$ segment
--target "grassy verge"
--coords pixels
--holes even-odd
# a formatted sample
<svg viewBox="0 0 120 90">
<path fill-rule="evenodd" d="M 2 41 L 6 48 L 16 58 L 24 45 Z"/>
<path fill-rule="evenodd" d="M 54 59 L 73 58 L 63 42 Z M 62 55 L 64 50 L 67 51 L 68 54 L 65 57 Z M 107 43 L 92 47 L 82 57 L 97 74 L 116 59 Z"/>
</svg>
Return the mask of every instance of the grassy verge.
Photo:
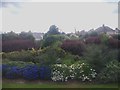
<svg viewBox="0 0 120 90">
<path fill-rule="evenodd" d="M 100 84 L 86 83 L 88 84 L 84 83 L 75 82 L 71 82 L 63 83 L 65 82 L 61 83 L 52 82 L 46 81 L 48 82 L 41 81 L 37 81 L 37 82 L 35 81 L 33 82 L 34 81 L 30 82 L 21 81 L 23 82 L 19 81 L 20 82 L 16 81 L 12 81 L 12 79 L 10 83 L 10 79 L 8 82 L 8 80 L 4 80 L 6 81 L 3 81 L 2 86 L 2 88 L 118 88 L 118 85 L 116 84 Z"/>
</svg>

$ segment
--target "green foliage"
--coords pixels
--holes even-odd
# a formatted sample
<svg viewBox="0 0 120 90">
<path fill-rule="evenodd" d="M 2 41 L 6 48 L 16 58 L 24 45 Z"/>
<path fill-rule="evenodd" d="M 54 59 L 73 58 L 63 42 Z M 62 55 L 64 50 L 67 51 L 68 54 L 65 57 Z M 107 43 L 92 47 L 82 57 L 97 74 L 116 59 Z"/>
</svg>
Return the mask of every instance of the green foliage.
<svg viewBox="0 0 120 90">
<path fill-rule="evenodd" d="M 114 60 L 110 62 L 109 62 L 104 69 L 105 70 L 101 70 L 103 71 L 98 75 L 100 76 L 98 76 L 100 81 L 106 83 L 108 83 L 113 82 L 118 83 L 118 81 L 120 78 L 119 74 L 120 76 L 120 62 L 116 61 L 118 60 Z"/>
<path fill-rule="evenodd" d="M 53 25 L 51 25 L 48 32 L 46 33 L 45 34 L 43 37 L 44 38 L 48 37 L 50 35 L 59 35 L 60 34 L 59 29 L 57 26 Z"/>
<path fill-rule="evenodd" d="M 75 62 L 80 60 L 80 57 L 76 55 L 73 55 L 69 53 L 66 53 L 64 57 L 62 59 L 62 64 L 70 65 L 74 63 Z"/>
<path fill-rule="evenodd" d="M 78 36 L 74 34 L 69 36 L 70 40 L 79 40 L 79 36 Z"/>
<path fill-rule="evenodd" d="M 53 46 L 42 49 L 42 52 L 41 50 L 35 58 L 35 62 L 40 64 L 49 65 L 57 63 L 57 60 L 62 58 L 63 56 L 64 58 L 65 52 L 65 51 L 58 47 L 51 47 Z"/>
<path fill-rule="evenodd" d="M 7 53 L 3 53 L 3 59 L 8 59 L 14 61 L 19 61 L 30 62 L 34 62 L 34 56 L 36 55 L 36 51 L 32 50 L 26 50 L 28 51 L 21 50 L 23 51 L 16 51 Z"/>
<path fill-rule="evenodd" d="M 14 33 L 16 32 L 10 31 L 12 32 L 4 33 L 2 35 L 2 40 L 4 41 L 15 40 L 20 39 L 27 40 L 25 39 L 30 40 L 34 40 L 35 39 L 30 31 L 28 32 L 22 32 L 19 34 Z"/>
<path fill-rule="evenodd" d="M 20 38 L 26 40 L 27 39 L 32 40 L 36 39 L 33 37 L 33 35 L 31 31 L 27 32 L 22 32 L 19 34 Z"/>
<path fill-rule="evenodd" d="M 3 64 L 11 66 L 24 67 L 27 65 L 34 65 L 34 63 L 33 62 L 29 62 L 17 61 L 13 61 L 6 59 L 4 59 L 2 63 Z"/>
<path fill-rule="evenodd" d="M 96 73 L 94 69 L 92 69 L 92 68 L 88 63 L 81 61 L 83 62 L 80 61 L 75 63 L 70 66 L 70 71 L 72 72 L 71 75 L 72 78 L 78 80 L 87 81 L 85 80 L 90 81 L 94 78 L 95 78 L 97 73 Z"/>
<path fill-rule="evenodd" d="M 84 57 L 87 62 L 91 65 L 94 67 L 92 68 L 95 68 L 97 72 L 99 72 L 105 67 L 106 63 L 107 63 L 112 60 L 114 59 L 118 59 L 118 55 L 117 57 L 118 53 L 118 52 L 119 51 L 110 49 L 104 45 L 96 45 L 92 44 L 94 45 L 90 45 L 86 47 L 86 52 L 84 53 Z"/>
<path fill-rule="evenodd" d="M 18 34 L 17 34 L 12 31 L 11 32 L 5 33 L 2 34 L 2 38 L 3 42 L 5 40 L 11 40 L 18 39 L 19 38 Z"/>
<path fill-rule="evenodd" d="M 100 37 L 102 44 L 108 45 L 109 37 L 109 36 L 105 34 L 101 34 Z"/>
<path fill-rule="evenodd" d="M 51 25 L 48 32 L 46 33 L 51 35 L 60 34 L 58 27 L 54 25 Z"/>
<path fill-rule="evenodd" d="M 43 39 L 42 43 L 42 47 L 45 47 L 53 45 L 57 42 L 60 42 L 66 39 L 68 39 L 68 37 L 64 35 L 51 35 L 47 36 L 47 37 Z"/>
</svg>

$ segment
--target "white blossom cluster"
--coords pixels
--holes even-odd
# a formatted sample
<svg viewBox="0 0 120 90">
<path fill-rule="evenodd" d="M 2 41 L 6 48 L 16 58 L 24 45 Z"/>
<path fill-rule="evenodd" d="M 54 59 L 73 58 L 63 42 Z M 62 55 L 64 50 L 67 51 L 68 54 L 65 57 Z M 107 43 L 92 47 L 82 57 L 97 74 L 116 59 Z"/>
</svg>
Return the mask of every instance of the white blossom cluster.
<svg viewBox="0 0 120 90">
<path fill-rule="evenodd" d="M 94 78 L 95 78 L 97 74 L 94 69 L 90 68 L 90 66 L 84 63 L 80 63 L 82 64 L 78 63 L 78 64 L 72 64 L 70 67 L 70 72 L 71 72 L 73 73 L 69 76 L 73 78 L 70 79 L 81 79 L 83 81 L 87 80 L 90 81 Z"/>
<path fill-rule="evenodd" d="M 90 66 L 84 63 L 78 63 L 76 64 L 77 63 L 73 64 L 69 66 L 68 66 L 64 64 L 55 64 L 53 67 L 52 75 L 51 79 L 54 81 L 68 81 L 68 79 L 75 79 L 79 80 L 79 79 L 83 81 L 87 81 L 86 80 L 90 81 L 94 78 L 95 78 L 97 73 L 96 73 L 94 69 L 90 68 Z"/>
<path fill-rule="evenodd" d="M 68 76 L 66 72 L 69 70 L 67 65 L 63 64 L 55 64 L 53 68 L 52 77 L 50 78 L 54 81 L 67 81 L 69 76 Z"/>
</svg>

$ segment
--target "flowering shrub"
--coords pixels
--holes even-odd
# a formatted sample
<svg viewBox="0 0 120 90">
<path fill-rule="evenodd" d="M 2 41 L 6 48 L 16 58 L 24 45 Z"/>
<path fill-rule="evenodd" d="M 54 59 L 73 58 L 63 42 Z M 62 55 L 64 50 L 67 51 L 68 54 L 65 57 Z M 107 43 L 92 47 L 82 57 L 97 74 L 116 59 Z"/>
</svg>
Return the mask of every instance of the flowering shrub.
<svg viewBox="0 0 120 90">
<path fill-rule="evenodd" d="M 69 69 L 67 65 L 63 64 L 64 65 L 60 64 L 57 64 L 53 65 L 52 75 L 51 79 L 54 81 L 67 81 L 69 77 Z"/>
<path fill-rule="evenodd" d="M 2 76 L 5 77 L 5 75 L 8 70 L 9 66 L 4 64 L 2 66 Z"/>
<path fill-rule="evenodd" d="M 15 66 L 12 67 L 11 66 L 7 72 L 6 71 L 5 77 L 10 79 L 14 79 L 20 77 L 21 73 L 21 68 L 19 68 Z"/>
<path fill-rule="evenodd" d="M 73 64 L 69 66 L 68 66 L 64 64 L 63 65 L 61 64 L 55 64 L 53 67 L 52 76 L 52 80 L 55 81 L 67 81 L 69 79 L 74 79 L 78 80 L 79 79 L 83 81 L 90 81 L 94 78 L 95 78 L 97 73 L 96 73 L 94 69 L 91 68 L 88 64 L 82 63 L 76 63 L 74 64 Z"/>
<path fill-rule="evenodd" d="M 84 63 L 74 63 L 76 64 L 72 64 L 70 67 L 71 76 L 70 74 L 71 79 L 79 79 L 83 81 L 87 81 L 85 80 L 91 81 L 93 77 L 94 78 L 95 78 L 97 73 L 96 73 L 94 69 L 91 68 L 88 64 Z"/>
<path fill-rule="evenodd" d="M 12 66 L 3 64 L 2 67 L 2 76 L 6 78 L 12 79 L 20 77 L 22 74 L 21 69 L 22 71 L 22 69 L 16 66 Z"/>
<path fill-rule="evenodd" d="M 5 77 L 6 78 L 13 79 L 23 77 L 24 79 L 31 80 L 35 80 L 40 78 L 41 79 L 52 79 L 54 81 L 68 81 L 70 79 L 74 79 L 78 80 L 79 79 L 83 81 L 87 80 L 91 81 L 93 77 L 94 79 L 96 75 L 95 69 L 94 71 L 91 67 L 90 69 L 90 66 L 84 63 L 76 63 L 74 64 L 73 64 L 69 66 L 68 66 L 65 64 L 56 64 L 52 66 L 52 70 L 50 67 L 46 66 L 41 66 L 39 67 L 35 65 L 26 65 L 25 67 L 21 67 L 13 66 L 3 65 L 2 71 L 3 69 L 3 74 Z"/>
<path fill-rule="evenodd" d="M 51 69 L 49 67 L 45 66 L 41 66 L 40 69 L 40 79 L 50 79 L 51 77 Z"/>
<path fill-rule="evenodd" d="M 27 65 L 29 66 L 25 66 L 23 69 L 23 77 L 26 79 L 30 80 L 34 80 L 39 78 L 39 69 L 36 65 L 32 66 L 34 65 Z"/>
</svg>

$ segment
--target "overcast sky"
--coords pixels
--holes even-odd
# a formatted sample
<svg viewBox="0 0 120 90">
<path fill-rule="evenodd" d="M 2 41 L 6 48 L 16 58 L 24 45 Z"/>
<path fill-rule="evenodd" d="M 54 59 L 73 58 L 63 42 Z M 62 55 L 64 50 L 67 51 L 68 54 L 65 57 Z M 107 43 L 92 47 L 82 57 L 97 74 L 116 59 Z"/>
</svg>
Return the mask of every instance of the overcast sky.
<svg viewBox="0 0 120 90">
<path fill-rule="evenodd" d="M 1 26 L 0 27 L 3 33 L 4 32 L 14 31 L 16 32 L 27 31 L 31 30 L 33 32 L 47 32 L 51 24 L 52 26 L 53 24 L 57 26 L 64 32 L 74 32 L 76 27 L 77 30 L 89 30 L 93 28 L 95 29 L 103 24 L 109 26 L 114 29 L 114 28 L 118 27 L 118 12 L 117 14 L 118 3 L 115 1 L 119 1 L 117 0 L 111 0 L 115 2 L 109 3 L 103 2 L 108 0 L 98 0 L 98 2 L 93 2 L 96 0 L 91 0 L 91 2 L 86 2 L 89 0 L 84 0 L 84 2 L 43 2 L 39 2 L 36 0 L 33 3 L 33 0 L 27 0 L 25 1 L 30 1 L 32 2 L 27 2 L 13 3 L 3 4 L 3 7 L 0 8 L 0 14 L 2 14 L 2 21 L 0 25 L 1 25 L 2 23 L 2 29 Z M 15 0 L 13 1 L 17 1 L 19 0 Z M 9 0 L 5 1 L 7 2 Z M 35 2 L 36 1 L 38 2 Z"/>
</svg>

